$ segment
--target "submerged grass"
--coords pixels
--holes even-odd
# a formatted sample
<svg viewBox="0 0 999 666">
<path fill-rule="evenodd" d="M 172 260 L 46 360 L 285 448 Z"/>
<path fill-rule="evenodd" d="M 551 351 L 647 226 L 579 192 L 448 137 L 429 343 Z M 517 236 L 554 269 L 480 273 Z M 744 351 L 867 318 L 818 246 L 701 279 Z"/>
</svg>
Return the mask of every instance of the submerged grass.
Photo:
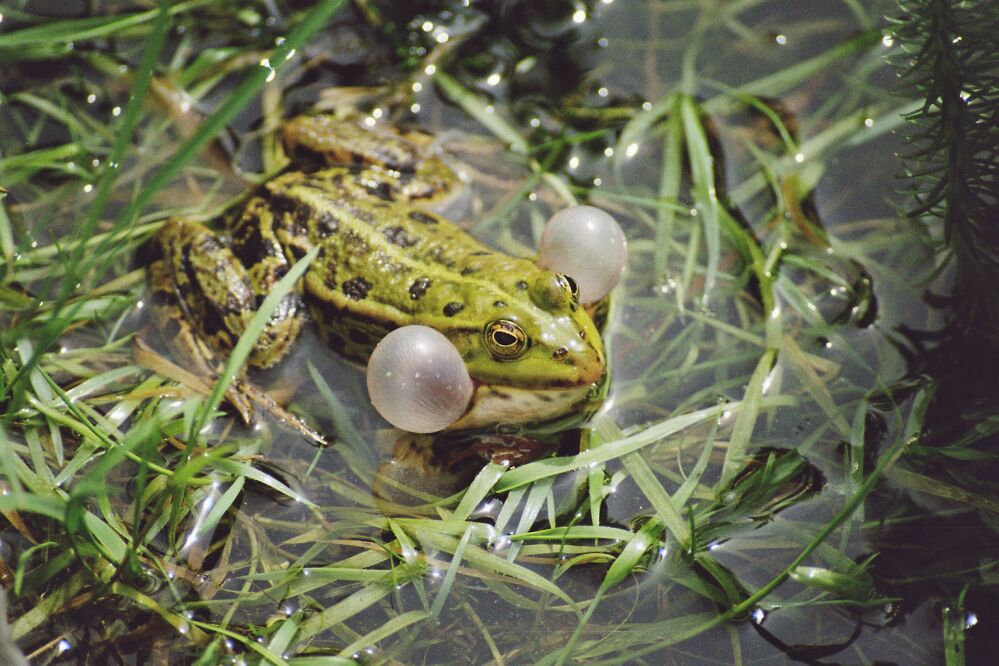
<svg viewBox="0 0 999 666">
<path fill-rule="evenodd" d="M 930 390 L 886 389 L 902 369 L 886 340 L 870 335 L 871 277 L 921 266 L 897 265 L 898 253 L 924 248 L 907 227 L 880 223 L 851 231 L 858 211 L 840 212 L 837 230 L 825 230 L 815 211 L 815 188 L 853 150 L 872 156 L 910 104 L 891 98 L 874 83 L 883 46 L 877 13 L 849 3 L 861 31 L 793 62 L 754 55 L 762 71 L 756 80 L 716 82 L 699 73 L 712 40 L 723 36 L 754 52 L 751 11 L 777 3 L 652 3 L 643 9 L 652 20 L 664 11 L 698 26 L 688 41 L 652 40 L 640 48 L 652 67 L 674 55 L 683 63 L 680 81 L 645 81 L 662 95 L 646 102 L 573 92 L 548 114 L 477 84 L 467 53 L 493 16 L 448 7 L 451 16 L 476 18 L 442 40 L 443 15 L 413 17 L 407 54 L 417 62 L 382 91 L 353 91 L 365 113 L 432 107 L 434 116 L 465 129 L 470 154 L 518 166 L 483 203 L 481 231 L 515 252 L 529 244 L 551 206 L 583 197 L 626 220 L 632 259 L 607 327 L 615 375 L 610 406 L 594 418 L 572 449 L 520 466 L 459 464 L 441 444 L 381 432 L 356 373 L 314 357 L 307 360 L 316 395 L 295 396 L 290 410 L 310 415 L 334 446 L 315 450 L 281 425 L 243 429 L 220 407 L 268 313 L 313 258 L 305 256 L 263 304 L 218 378 L 188 378 L 136 341 L 144 303 L 143 274 L 129 256 L 167 218 L 180 212 L 208 219 L 225 205 L 225 177 L 194 162 L 205 153 L 218 161 L 220 137 L 262 95 L 269 114 L 324 62 L 309 46 L 348 24 L 329 20 L 345 3 L 329 0 L 289 17 L 277 46 L 258 35 L 261 17 L 239 3 L 161 2 L 158 9 L 52 21 L 3 8 L 20 26 L 0 35 L 0 60 L 80 66 L 107 83 L 103 121 L 86 100 L 95 87 L 66 73 L 3 100 L 5 119 L 20 135 L 1 137 L 0 181 L 12 194 L 0 201 L 0 343 L 0 460 L 3 526 L 0 580 L 10 591 L 12 638 L 35 660 L 153 658 L 194 663 L 326 664 L 415 662 L 632 663 L 704 635 L 721 640 L 695 647 L 704 661 L 741 661 L 771 613 L 782 613 L 802 634 L 770 643 L 794 656 L 802 643 L 821 650 L 831 638 L 810 632 L 818 617 L 834 625 L 878 622 L 875 609 L 896 599 L 871 571 L 872 552 L 860 552 L 877 521 L 865 507 L 886 475 L 915 492 L 950 500 L 962 511 L 993 511 L 992 500 L 898 465 L 921 440 Z M 942 617 L 942 634 L 930 646 L 902 633 L 869 641 L 854 656 L 886 650 L 919 664 L 930 653 L 963 663 L 966 585 Z M 385 40 L 402 28 L 391 7 L 361 1 L 349 20 Z M 192 97 L 217 100 L 187 131 L 170 103 Z M 214 24 L 243 25 L 207 51 L 197 46 Z M 800 120 L 774 98 L 793 91 L 808 100 Z M 112 59 L 99 48 L 104 38 L 130 45 Z M 836 87 L 818 80 L 834 63 L 844 69 Z M 590 6 L 585 24 L 605 28 L 597 8 Z M 442 46 L 411 47 L 426 32 Z M 470 160 L 482 187 L 491 174 Z"/>
</svg>

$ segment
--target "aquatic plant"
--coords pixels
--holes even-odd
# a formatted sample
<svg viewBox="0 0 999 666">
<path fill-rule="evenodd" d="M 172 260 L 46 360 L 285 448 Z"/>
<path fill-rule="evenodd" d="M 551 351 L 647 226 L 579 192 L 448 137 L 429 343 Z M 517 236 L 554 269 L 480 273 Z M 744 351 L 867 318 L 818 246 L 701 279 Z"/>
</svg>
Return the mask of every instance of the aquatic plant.
<svg viewBox="0 0 999 666">
<path fill-rule="evenodd" d="M 923 100 L 919 108 L 907 114 L 910 150 L 905 154 L 917 204 L 907 214 L 932 224 L 943 223 L 943 266 L 952 258 L 955 275 L 953 302 L 957 325 L 965 335 L 990 338 L 993 344 L 999 344 L 999 302 L 994 285 L 999 284 L 999 140 L 995 131 L 999 112 L 999 14 L 993 1 L 903 0 L 893 28 L 902 51 L 893 59 L 901 73 L 906 95 Z"/>
</svg>

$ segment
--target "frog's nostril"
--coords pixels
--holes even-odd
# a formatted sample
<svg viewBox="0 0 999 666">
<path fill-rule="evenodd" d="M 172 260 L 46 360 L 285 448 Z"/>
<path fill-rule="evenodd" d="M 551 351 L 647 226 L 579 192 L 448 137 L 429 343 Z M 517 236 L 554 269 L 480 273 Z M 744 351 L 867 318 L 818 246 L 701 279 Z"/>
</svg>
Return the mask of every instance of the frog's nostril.
<svg viewBox="0 0 999 666">
<path fill-rule="evenodd" d="M 553 352 L 553 359 L 560 360 L 564 358 L 568 355 L 568 349 L 565 347 L 560 347 Z"/>
</svg>

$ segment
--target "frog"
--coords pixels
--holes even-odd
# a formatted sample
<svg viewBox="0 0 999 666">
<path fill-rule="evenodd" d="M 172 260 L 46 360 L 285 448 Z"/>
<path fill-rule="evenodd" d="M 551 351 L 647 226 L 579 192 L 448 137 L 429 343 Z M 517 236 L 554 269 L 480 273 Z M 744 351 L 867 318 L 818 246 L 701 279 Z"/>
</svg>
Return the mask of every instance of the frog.
<svg viewBox="0 0 999 666">
<path fill-rule="evenodd" d="M 544 268 L 531 258 L 509 256 L 487 246 L 435 210 L 464 185 L 444 154 L 434 150 L 432 134 L 385 125 L 372 127 L 357 119 L 317 114 L 293 117 L 280 127 L 280 138 L 290 166 L 252 188 L 244 198 L 207 223 L 184 218 L 169 218 L 152 238 L 147 263 L 154 324 L 180 357 L 188 360 L 196 374 L 216 374 L 263 300 L 294 264 L 316 247 L 315 257 L 293 289 L 282 298 L 247 358 L 250 368 L 271 368 L 287 356 L 306 325 L 313 325 L 328 348 L 348 359 L 364 365 L 379 340 L 392 330 L 412 323 L 432 327 L 447 337 L 461 355 L 476 388 L 463 415 L 445 430 L 462 431 L 548 422 L 591 408 L 608 373 L 602 338 L 589 309 L 580 304 L 574 279 Z M 246 422 L 252 421 L 254 409 L 236 382 L 227 397 Z"/>
</svg>

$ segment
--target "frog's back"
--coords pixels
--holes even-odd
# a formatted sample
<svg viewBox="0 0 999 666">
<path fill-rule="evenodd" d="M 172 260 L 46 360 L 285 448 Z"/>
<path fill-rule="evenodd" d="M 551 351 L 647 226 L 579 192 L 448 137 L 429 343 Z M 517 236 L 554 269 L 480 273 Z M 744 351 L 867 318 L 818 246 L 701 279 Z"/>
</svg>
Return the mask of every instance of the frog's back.
<svg viewBox="0 0 999 666">
<path fill-rule="evenodd" d="M 455 345 L 477 387 L 472 408 L 454 428 L 478 427 L 498 422 L 542 421 L 565 413 L 582 400 L 605 373 L 605 360 L 598 330 L 576 300 L 572 280 L 538 267 L 534 262 L 493 251 L 429 208 L 459 180 L 444 162 L 392 131 L 387 138 L 353 127 L 327 145 L 322 125 L 332 121 L 319 117 L 293 121 L 285 132 L 286 144 L 308 138 L 307 154 L 317 159 L 310 165 L 285 173 L 259 186 L 243 205 L 220 221 L 226 233 L 220 237 L 201 225 L 183 220 L 166 226 L 154 241 L 160 252 L 150 274 L 155 286 L 173 298 L 171 320 L 187 319 L 200 338 L 224 352 L 240 337 L 253 311 L 294 263 L 314 247 L 319 251 L 302 280 L 277 306 L 249 360 L 253 366 L 268 367 L 280 361 L 301 326 L 303 296 L 321 334 L 336 351 L 363 362 L 388 331 L 409 324 L 422 324 L 440 331 Z M 210 304 L 217 316 L 197 315 Z M 206 369 L 212 366 L 211 353 L 206 353 Z"/>
<path fill-rule="evenodd" d="M 241 246 L 258 251 L 263 244 L 257 234 L 271 235 L 292 262 L 316 245 L 320 251 L 304 280 L 305 293 L 320 329 L 335 348 L 362 361 L 385 332 L 397 327 L 417 323 L 444 330 L 482 331 L 483 323 L 522 298 L 531 278 L 543 272 L 532 262 L 495 252 L 446 219 L 430 211 L 393 199 L 392 195 L 378 196 L 377 180 L 385 172 L 369 168 L 333 167 L 310 173 L 291 172 L 269 182 L 260 196 L 248 205 L 232 233 Z"/>
</svg>

